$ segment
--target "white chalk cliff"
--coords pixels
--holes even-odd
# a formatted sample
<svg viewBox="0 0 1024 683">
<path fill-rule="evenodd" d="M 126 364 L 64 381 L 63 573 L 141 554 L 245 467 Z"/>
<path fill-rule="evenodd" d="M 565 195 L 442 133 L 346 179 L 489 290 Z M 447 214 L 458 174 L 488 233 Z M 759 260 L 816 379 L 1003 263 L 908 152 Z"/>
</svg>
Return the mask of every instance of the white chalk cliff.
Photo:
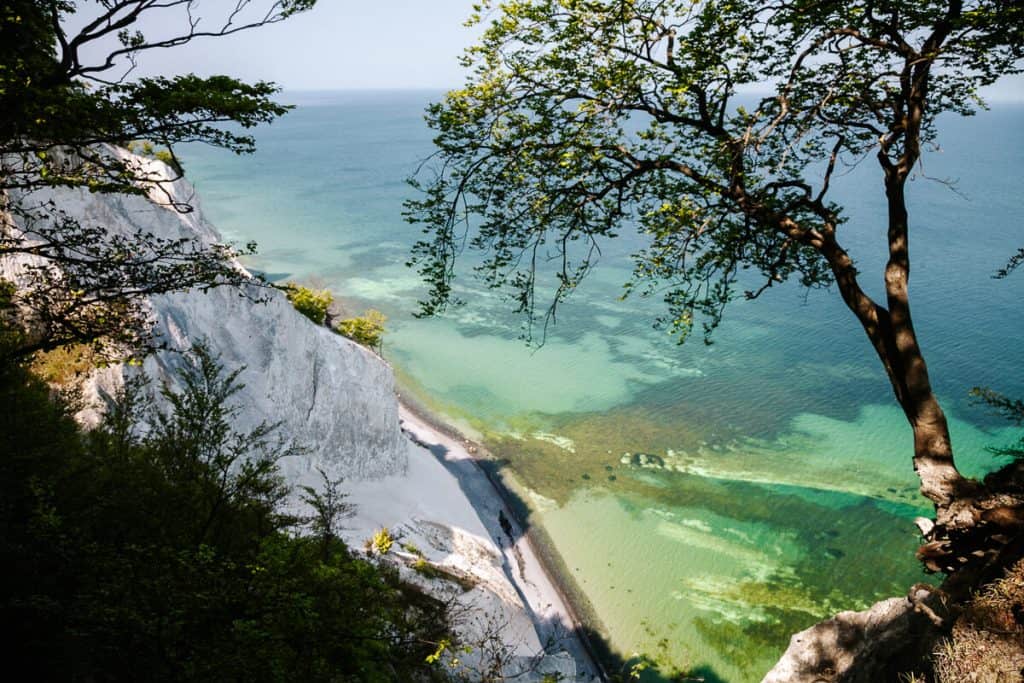
<svg viewBox="0 0 1024 683">
<path fill-rule="evenodd" d="M 504 640 L 515 661 L 535 670 L 517 680 L 539 680 L 541 672 L 558 670 L 572 677 L 575 666 L 570 656 L 548 657 L 540 666 L 532 656 L 543 650 L 531 616 L 542 611 L 516 575 L 456 479 L 431 453 L 410 441 L 402 430 L 391 367 L 375 354 L 298 314 L 279 290 L 250 291 L 266 300 L 258 303 L 237 288 L 224 286 L 206 292 L 194 291 L 152 297 L 149 302 L 157 333 L 169 349 L 149 356 L 142 369 L 152 378 L 175 386 L 177 366 L 184 361 L 180 353 L 203 341 L 229 370 L 244 366 L 239 379 L 246 386 L 233 400 L 241 410 L 236 428 L 243 431 L 262 422 L 279 423 L 279 434 L 307 449 L 303 455 L 284 459 L 280 467 L 290 482 L 319 485 L 318 467 L 333 477 L 343 476 L 359 514 L 347 523 L 346 539 L 354 549 L 381 526 L 388 526 L 416 544 L 428 561 L 470 578 L 478 586 L 456 600 L 484 615 L 490 624 L 502 623 Z M 179 179 L 151 197 L 100 194 L 56 188 L 33 193 L 33 200 L 51 201 L 85 225 L 103 226 L 112 233 L 131 234 L 140 228 L 160 237 L 221 241 L 220 235 L 206 219 L 191 184 Z M 124 373 L 136 371 L 115 365 L 95 372 L 85 383 L 86 396 L 93 404 L 78 416 L 86 424 L 98 421 L 106 401 L 123 383 Z M 17 282 L 26 259 L 0 259 L 0 277 Z M 176 211 L 163 195 L 194 208 L 190 213 Z M 459 592 L 450 585 L 433 587 L 444 598 Z M 159 161 L 146 161 L 149 171 L 168 171 Z M 402 565 L 401 552 L 388 559 Z M 419 580 L 411 570 L 402 570 L 410 579 Z M 475 630 L 473 623 L 466 622 L 463 629 Z"/>
</svg>

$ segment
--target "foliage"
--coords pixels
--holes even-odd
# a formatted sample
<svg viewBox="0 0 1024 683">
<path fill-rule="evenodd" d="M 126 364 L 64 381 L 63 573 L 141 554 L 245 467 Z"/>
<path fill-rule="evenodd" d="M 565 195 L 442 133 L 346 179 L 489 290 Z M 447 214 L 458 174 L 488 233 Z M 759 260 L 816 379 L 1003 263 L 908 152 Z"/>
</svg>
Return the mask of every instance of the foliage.
<svg viewBox="0 0 1024 683">
<path fill-rule="evenodd" d="M 921 146 L 935 141 L 935 118 L 945 110 L 969 115 L 978 104 L 978 88 L 1020 70 L 1024 39 L 1024 10 L 1020 4 L 989 0 L 969 2 L 734 2 L 675 0 L 525 0 L 511 3 L 481 2 L 471 22 L 486 25 L 482 38 L 462 58 L 470 73 L 467 84 L 428 109 L 428 122 L 436 131 L 437 161 L 411 182 L 425 194 L 407 204 L 409 220 L 422 224 L 427 237 L 416 245 L 412 261 L 432 288 L 421 312 L 435 314 L 453 299 L 454 264 L 464 245 L 485 255 L 476 271 L 490 286 L 504 290 L 529 322 L 548 320 L 596 264 L 604 242 L 635 228 L 647 245 L 635 254 L 635 272 L 625 291 L 663 295 L 669 314 L 661 321 L 685 338 L 699 319 L 709 336 L 728 302 L 741 294 L 753 299 L 775 284 L 792 278 L 809 287 L 842 284 L 856 273 L 838 240 L 844 218 L 840 207 L 828 199 L 837 170 L 874 155 L 885 175 L 902 183 L 917 161 Z M 741 96 L 742 87 L 774 85 L 767 97 Z M 549 285 L 553 293 L 547 306 L 535 297 Z"/>
<path fill-rule="evenodd" d="M 141 56 L 152 50 L 161 50 L 212 37 L 224 36 L 280 21 L 315 4 L 310 0 L 245 0 L 238 5 L 200 18 L 189 0 L 172 0 L 154 7 L 154 3 L 137 0 L 118 3 L 92 1 L 77 3 L 47 0 L 13 0 L 6 3 L 0 18 L 0 138 L 4 153 L 17 156 L 18 164 L 4 167 L 4 188 L 63 185 L 103 191 L 141 192 L 139 181 L 147 179 L 145 167 L 104 145 L 144 139 L 172 150 L 175 143 L 201 141 L 241 152 L 253 151 L 253 139 L 218 125 L 230 121 L 247 128 L 272 120 L 288 109 L 269 99 L 277 90 L 269 83 L 248 84 L 227 76 L 200 77 L 192 75 L 127 79 Z M 58 149 L 72 150 L 75 154 L 55 157 L 48 152 Z M 136 29 L 145 24 L 149 37 Z"/>
<path fill-rule="evenodd" d="M 300 487 L 303 501 L 312 508 L 314 514 L 308 521 L 309 528 L 321 541 L 325 557 L 329 552 L 330 548 L 340 536 L 342 521 L 355 515 L 355 505 L 346 501 L 348 494 L 341 490 L 343 478 L 330 478 L 323 469 L 317 468 L 323 484 L 320 490 L 304 485 Z"/>
<path fill-rule="evenodd" d="M 372 547 L 374 551 L 380 555 L 386 555 L 390 550 L 394 542 L 394 540 L 388 528 L 384 527 L 374 533 L 372 540 Z"/>
<path fill-rule="evenodd" d="M 0 258 L 32 259 L 21 262 L 12 302 L 20 320 L 22 342 L 8 349 L 4 359 L 19 358 L 73 344 L 91 345 L 98 355 L 120 358 L 152 343 L 150 315 L 143 301 L 146 296 L 194 288 L 204 291 L 226 284 L 249 285 L 255 282 L 234 264 L 239 252 L 225 244 L 204 244 L 197 240 L 159 237 L 143 229 L 135 229 L 126 234 L 111 235 L 103 225 L 83 225 L 78 219 L 61 210 L 53 200 L 47 200 L 35 206 L 23 203 L 7 206 L 11 213 L 0 212 Z M 256 299 L 261 298 L 257 288 L 241 290 Z"/>
<path fill-rule="evenodd" d="M 122 145 L 135 138 L 149 141 L 142 151 L 158 155 L 179 178 L 183 170 L 174 150 L 177 143 L 202 142 L 242 153 L 253 151 L 253 137 L 236 132 L 280 117 L 288 108 L 272 101 L 276 88 L 267 82 L 248 84 L 228 76 L 171 75 L 128 80 L 143 54 L 271 24 L 311 7 L 315 0 L 247 0 L 200 16 L 192 0 L 106 2 L 51 0 L 9 0 L 0 11 L 0 258 L 31 259 L 19 277 L 16 304 L 23 317 L 23 342 L 7 350 L 7 357 L 21 357 L 73 343 L 88 344 L 118 358 L 150 343 L 150 322 L 140 301 L 146 295 L 250 281 L 233 263 L 234 256 L 252 251 L 252 245 L 240 251 L 226 244 L 207 244 L 197 239 L 159 239 L 143 231 L 107 238 L 104 226 L 70 216 L 53 201 L 57 188 L 146 195 L 184 212 L 192 208 L 172 191 L 163 167 L 123 151 Z"/>
<path fill-rule="evenodd" d="M 131 153 L 153 158 L 169 166 L 176 175 L 180 176 L 184 176 L 184 170 L 179 159 L 174 154 L 170 149 L 157 149 L 151 141 L 129 141 L 123 146 Z"/>
<path fill-rule="evenodd" d="M 284 288 L 288 299 L 297 310 L 316 324 L 323 325 L 329 308 L 334 301 L 333 296 L 328 290 L 316 290 L 293 283 L 288 283 Z"/>
<path fill-rule="evenodd" d="M 429 579 L 434 579 L 445 575 L 434 566 L 434 565 L 427 561 L 424 557 L 420 556 L 410 565 L 417 574 Z"/>
<path fill-rule="evenodd" d="M 154 154 L 154 158 L 169 166 L 176 175 L 184 175 L 184 169 L 179 159 L 169 150 L 164 149 L 162 150 L 157 150 Z"/>
<path fill-rule="evenodd" d="M 1024 401 L 1017 399 L 1012 399 L 988 388 L 976 387 L 970 391 L 971 396 L 993 409 L 996 413 L 1018 426 L 1024 426 Z"/>
<path fill-rule="evenodd" d="M 379 310 L 369 309 L 360 316 L 343 320 L 339 322 L 336 328 L 340 334 L 368 348 L 380 350 L 383 340 L 385 317 Z"/>
<path fill-rule="evenodd" d="M 59 386 L 66 386 L 90 372 L 96 367 L 96 360 L 90 347 L 81 345 L 71 345 L 55 349 L 51 351 L 38 353 L 34 358 L 31 367 L 34 374 L 47 383 Z"/>
<path fill-rule="evenodd" d="M 1007 277 L 1024 263 L 1024 248 L 1021 248 L 1007 260 L 1006 265 L 999 269 L 993 276 L 996 279 L 1002 279 Z"/>
<path fill-rule="evenodd" d="M 274 437 L 272 426 L 239 433 L 231 427 L 234 409 L 229 405 L 238 388 L 238 373 L 222 373 L 215 358 L 202 349 L 180 367 L 178 390 L 162 387 L 165 400 L 158 408 L 144 379 L 129 380 L 98 430 L 82 434 L 61 401 L 19 365 L 0 368 L 0 545 L 6 576 L 0 588 L 0 616 L 20 626 L 8 638 L 10 666 L 46 680 L 232 680 L 389 681 L 428 680 L 437 675 L 425 660 L 447 634 L 444 606 L 399 581 L 395 573 L 354 557 L 339 539 L 331 538 L 325 555 L 322 538 L 298 535 L 279 503 L 286 492 L 274 463 L 289 453 Z"/>
<path fill-rule="evenodd" d="M 451 646 L 451 641 L 447 639 L 442 639 L 438 644 L 434 652 L 429 655 L 426 659 L 427 662 L 432 664 L 439 662 L 442 656 Z"/>
<path fill-rule="evenodd" d="M 473 272 L 509 298 L 525 319 L 527 339 L 554 320 L 557 308 L 592 271 L 608 241 L 635 230 L 634 270 L 623 294 L 660 295 L 668 311 L 657 320 L 683 340 L 701 327 L 708 343 L 728 304 L 737 298 L 756 299 L 778 283 L 794 280 L 805 287 L 834 287 L 867 337 L 914 434 L 913 463 L 922 495 L 934 504 L 935 519 L 917 555 L 928 571 L 963 575 L 963 592 L 984 576 L 983 566 L 1001 561 L 1005 536 L 988 527 L 981 510 L 999 507 L 1006 519 L 1024 525 L 1024 493 L 994 480 L 969 481 L 956 467 L 947 419 L 936 396 L 912 321 L 909 182 L 922 161 L 922 150 L 938 143 L 936 119 L 943 114 L 971 115 L 980 105 L 979 89 L 1024 69 L 1024 4 L 1001 0 L 812 2 L 805 0 L 519 0 L 481 2 L 471 23 L 485 25 L 480 40 L 466 51 L 467 84 L 427 110 L 438 151 L 411 182 L 422 194 L 406 204 L 408 220 L 421 225 L 426 236 L 414 246 L 411 261 L 431 288 L 419 314 L 434 315 L 454 300 L 455 264 L 465 249 L 481 254 Z M 874 165 L 887 210 L 873 231 L 888 253 L 883 277 L 868 286 L 845 244 L 847 212 L 832 199 L 846 169 L 863 162 Z M 1012 257 L 998 276 L 1011 272 L 1020 259 Z M 971 229 L 963 219 L 950 229 Z"/>
<path fill-rule="evenodd" d="M 244 367 L 225 374 L 219 362 L 205 346 L 197 345 L 179 372 L 180 390 L 164 385 L 159 391 L 168 409 L 152 411 L 147 420 L 152 426 L 149 448 L 170 476 L 183 477 L 192 482 L 202 482 L 204 474 L 213 475 L 214 488 L 206 481 L 201 488 L 193 486 L 186 492 L 191 496 L 200 495 L 207 502 L 194 522 L 196 544 L 203 544 L 222 533 L 218 526 L 218 511 L 226 505 L 262 506 L 261 514 L 267 524 L 280 526 L 293 520 L 275 520 L 276 511 L 288 493 L 277 471 L 277 460 L 300 453 L 299 449 L 274 436 L 277 426 L 263 422 L 247 432 L 238 432 L 234 426 L 241 408 L 232 404 L 232 399 L 244 386 L 237 381 Z"/>
</svg>

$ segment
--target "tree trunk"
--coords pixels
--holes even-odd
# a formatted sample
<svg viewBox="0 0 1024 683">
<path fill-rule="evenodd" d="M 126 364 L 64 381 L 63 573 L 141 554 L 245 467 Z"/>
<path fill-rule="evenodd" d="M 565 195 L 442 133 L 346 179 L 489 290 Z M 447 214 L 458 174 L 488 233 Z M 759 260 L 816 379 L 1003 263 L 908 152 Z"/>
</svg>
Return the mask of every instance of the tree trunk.
<svg viewBox="0 0 1024 683">
<path fill-rule="evenodd" d="M 901 289 L 904 297 L 898 317 L 871 299 L 860 287 L 852 258 L 830 237 L 822 246 L 822 252 L 830 264 L 842 297 L 863 327 L 884 368 L 892 386 L 895 397 L 905 414 L 914 434 L 914 466 L 921 482 L 921 492 L 939 508 L 947 506 L 956 498 L 965 481 L 956 469 L 946 418 L 931 388 L 926 364 L 920 350 L 910 318 L 909 305 L 905 300 L 906 287 L 898 283 L 899 274 L 887 268 L 887 290 L 891 285 L 898 298 Z"/>
<path fill-rule="evenodd" d="M 889 259 L 885 269 L 885 283 L 887 303 L 883 364 L 890 378 L 896 397 L 913 429 L 914 439 L 914 466 L 921 482 L 921 493 L 935 504 L 938 517 L 959 497 L 966 482 L 955 466 L 947 419 L 933 392 L 927 368 L 912 321 L 908 291 L 910 270 L 909 249 L 909 228 L 905 197 L 906 173 L 899 166 L 886 170 L 885 185 L 888 207 L 888 233 Z"/>
<path fill-rule="evenodd" d="M 909 274 L 908 224 L 904 190 L 905 174 L 892 164 L 886 168 L 886 193 L 889 204 L 889 258 L 885 270 L 886 307 L 877 303 L 860 288 L 857 270 L 848 254 L 836 242 L 833 231 L 826 231 L 818 247 L 830 264 L 843 299 L 860 322 L 885 369 L 896 397 L 914 433 L 913 464 L 920 481 L 920 491 L 935 505 L 935 522 L 920 525 L 926 541 L 919 549 L 918 556 L 928 570 L 948 574 L 943 590 L 954 602 L 967 598 L 978 585 L 1024 552 L 1024 463 L 1012 464 L 985 478 L 984 483 L 964 478 L 956 468 L 947 420 L 931 386 L 927 368 L 912 322 L 908 292 Z"/>
<path fill-rule="evenodd" d="M 914 439 L 914 467 L 919 477 L 921 485 L 921 493 L 939 507 L 946 507 L 956 499 L 958 491 L 963 487 L 964 479 L 955 466 L 950 436 L 945 416 L 933 394 L 926 399 L 927 406 L 917 405 L 918 415 L 911 422 Z M 921 412 L 928 413 L 928 417 L 921 416 Z"/>
<path fill-rule="evenodd" d="M 888 226 L 889 257 L 885 270 L 886 306 L 880 305 L 861 289 L 853 260 L 836 241 L 833 231 L 826 231 L 818 248 L 829 263 L 844 301 L 860 322 L 885 370 L 896 398 L 913 430 L 914 440 L 913 464 L 920 481 L 920 492 L 935 505 L 935 520 L 918 555 L 930 570 L 952 572 L 963 566 L 962 558 L 977 548 L 982 513 L 984 489 L 979 483 L 967 480 L 957 471 L 946 417 L 932 389 L 927 368 L 912 321 L 908 292 L 909 272 L 908 220 L 903 183 L 906 178 L 893 167 L 886 172 L 886 193 L 889 205 Z"/>
</svg>

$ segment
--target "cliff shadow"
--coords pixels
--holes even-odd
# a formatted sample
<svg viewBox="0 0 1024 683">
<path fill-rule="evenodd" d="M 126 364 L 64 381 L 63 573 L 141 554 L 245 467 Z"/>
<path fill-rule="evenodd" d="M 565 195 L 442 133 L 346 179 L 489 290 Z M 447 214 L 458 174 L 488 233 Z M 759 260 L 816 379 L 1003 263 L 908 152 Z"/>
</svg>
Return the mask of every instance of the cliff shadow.
<svg viewBox="0 0 1024 683">
<path fill-rule="evenodd" d="M 460 488 L 472 505 L 491 538 L 501 551 L 503 572 L 518 592 L 548 653 L 564 649 L 575 659 L 578 670 L 576 681 L 640 681 L 644 683 L 677 683 L 684 681 L 711 683 L 727 683 L 710 665 L 700 664 L 684 673 L 662 674 L 653 658 L 647 659 L 652 665 L 636 669 L 637 678 L 633 674 L 635 665 L 645 660 L 638 658 L 627 659 L 613 649 L 605 636 L 591 625 L 599 623 L 584 595 L 568 573 L 561 558 L 540 526 L 534 523 L 534 514 L 526 500 L 505 483 L 504 473 L 510 461 L 482 455 L 487 452 L 450 428 L 432 422 L 431 427 L 459 445 L 468 455 L 455 455 L 444 443 L 426 443 L 407 431 L 412 441 L 432 454 L 456 480 Z M 537 561 L 539 570 L 543 572 L 569 610 L 573 624 L 569 626 L 557 618 L 535 613 L 520 586 L 527 561 Z M 524 545 L 532 557 L 523 558 Z"/>
</svg>

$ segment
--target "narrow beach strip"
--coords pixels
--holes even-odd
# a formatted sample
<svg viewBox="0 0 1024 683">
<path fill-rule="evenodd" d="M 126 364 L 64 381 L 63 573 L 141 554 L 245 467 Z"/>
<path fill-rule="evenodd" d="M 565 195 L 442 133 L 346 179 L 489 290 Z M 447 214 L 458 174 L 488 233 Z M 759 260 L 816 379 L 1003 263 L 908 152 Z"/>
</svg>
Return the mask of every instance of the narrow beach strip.
<svg viewBox="0 0 1024 683">
<path fill-rule="evenodd" d="M 400 399 L 400 415 L 403 430 L 417 443 L 430 451 L 456 479 L 490 535 L 505 557 L 509 579 L 516 588 L 534 623 L 541 643 L 557 643 L 577 661 L 578 680 L 607 680 L 606 674 L 578 616 L 554 572 L 547 567 L 509 500 L 509 495 L 502 483 L 495 480 L 479 463 L 482 447 L 467 439 L 454 429 L 404 399 Z"/>
</svg>

